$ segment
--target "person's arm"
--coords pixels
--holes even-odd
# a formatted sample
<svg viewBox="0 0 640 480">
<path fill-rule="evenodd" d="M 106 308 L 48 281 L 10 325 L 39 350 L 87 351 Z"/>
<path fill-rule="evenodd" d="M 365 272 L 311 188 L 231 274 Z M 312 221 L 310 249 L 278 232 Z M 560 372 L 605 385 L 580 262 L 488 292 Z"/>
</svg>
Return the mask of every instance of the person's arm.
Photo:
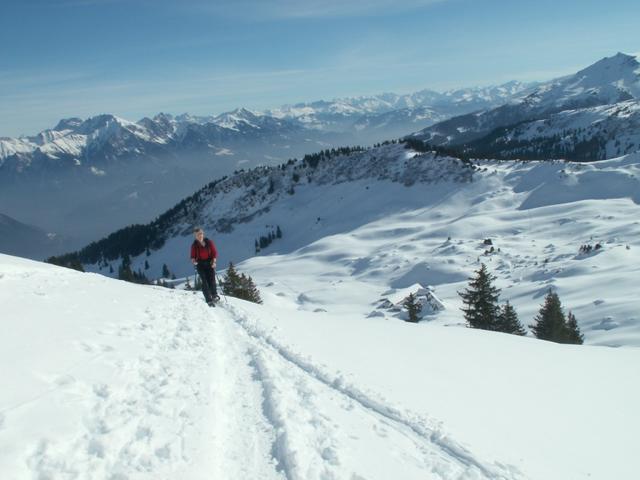
<svg viewBox="0 0 640 480">
<path fill-rule="evenodd" d="M 196 248 L 195 244 L 192 244 L 191 248 L 191 252 L 190 256 L 192 264 L 196 266 L 197 262 L 196 256 L 197 258 Z"/>
<path fill-rule="evenodd" d="M 210 240 L 210 244 L 212 252 L 212 266 L 215 267 L 216 267 L 218 254 L 217 249 L 213 241 L 214 240 Z"/>
</svg>

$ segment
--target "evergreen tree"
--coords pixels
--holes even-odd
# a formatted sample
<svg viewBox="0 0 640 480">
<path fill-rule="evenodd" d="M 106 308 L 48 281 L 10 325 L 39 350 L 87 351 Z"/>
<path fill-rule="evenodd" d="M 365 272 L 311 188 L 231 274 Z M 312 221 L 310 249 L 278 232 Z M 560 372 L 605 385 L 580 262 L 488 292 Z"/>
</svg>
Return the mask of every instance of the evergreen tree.
<svg viewBox="0 0 640 480">
<path fill-rule="evenodd" d="M 148 270 L 150 268 L 149 264 L 147 260 L 145 260 L 145 262 L 144 266 L 145 270 Z"/>
<path fill-rule="evenodd" d="M 579 329 L 575 315 L 571 312 L 569 312 L 567 318 L 567 329 L 566 342 L 562 343 L 579 344 L 583 344 L 584 338 Z"/>
<path fill-rule="evenodd" d="M 549 290 L 545 298 L 545 300 L 538 314 L 534 319 L 535 323 L 530 326 L 535 336 L 540 339 L 563 343 L 567 337 L 567 326 L 565 317 L 559 297 L 556 293 Z"/>
<path fill-rule="evenodd" d="M 231 296 L 235 296 L 234 293 L 239 289 L 240 283 L 240 278 L 232 262 L 230 262 L 228 267 L 224 278 L 222 284 L 223 294 Z"/>
<path fill-rule="evenodd" d="M 169 278 L 170 276 L 171 275 L 167 265 L 165 264 L 163 264 L 162 271 L 162 277 L 165 278 Z"/>
<path fill-rule="evenodd" d="M 130 257 L 126 253 L 122 260 L 122 262 L 118 270 L 118 279 L 134 283 L 145 284 L 150 284 L 149 279 L 145 276 L 141 270 L 137 271 L 132 270 Z"/>
<path fill-rule="evenodd" d="M 282 232 L 279 226 L 277 226 L 276 235 L 277 238 L 282 238 Z"/>
<path fill-rule="evenodd" d="M 422 305 L 418 302 L 415 293 L 411 293 L 404 299 L 403 305 L 406 309 L 408 313 L 408 321 L 416 324 L 419 320 L 419 315 L 422 310 Z"/>
<path fill-rule="evenodd" d="M 240 289 L 237 293 L 237 298 L 260 304 L 263 303 L 258 289 L 251 277 L 243 273 L 240 276 Z"/>
<path fill-rule="evenodd" d="M 502 305 L 498 318 L 497 327 L 497 331 L 512 334 L 524 336 L 526 333 L 525 329 L 519 321 L 517 314 L 513 306 L 508 301 Z"/>
<path fill-rule="evenodd" d="M 462 292 L 458 292 L 462 299 L 464 306 L 462 309 L 467 325 L 472 328 L 476 328 L 488 330 L 496 330 L 500 311 L 498 301 L 500 290 L 492 284 L 495 278 L 487 269 L 486 265 L 482 264 L 480 269 L 476 272 L 475 278 L 470 278 L 469 287 Z"/>
<path fill-rule="evenodd" d="M 256 303 L 262 303 L 262 301 L 257 287 L 250 276 L 243 274 L 239 274 L 232 263 L 230 262 L 223 280 L 222 285 L 223 293 L 226 295 Z"/>
</svg>

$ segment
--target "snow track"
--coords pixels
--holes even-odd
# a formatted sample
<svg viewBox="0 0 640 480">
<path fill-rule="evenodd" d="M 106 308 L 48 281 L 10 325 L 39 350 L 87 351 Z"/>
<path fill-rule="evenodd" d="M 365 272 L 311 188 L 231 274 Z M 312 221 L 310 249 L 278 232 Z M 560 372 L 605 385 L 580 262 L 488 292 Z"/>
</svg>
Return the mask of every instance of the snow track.
<svg viewBox="0 0 640 480">
<path fill-rule="evenodd" d="M 260 386 L 263 415 L 275 434 L 271 451 L 279 472 L 289 480 L 314 479 L 382 479 L 396 477 L 402 471 L 402 479 L 509 479 L 524 478 L 515 468 L 497 464 L 491 464 L 478 458 L 461 445 L 445 435 L 434 422 L 400 410 L 344 381 L 340 376 L 333 376 L 262 331 L 238 306 L 228 305 L 225 312 L 216 309 L 214 319 L 224 324 L 223 329 L 227 344 L 236 344 L 231 348 L 244 350 L 249 357 L 254 379 Z"/>
<path fill-rule="evenodd" d="M 91 274 L 84 275 L 50 266 L 31 266 L 24 272 L 5 268 L 1 282 L 11 282 L 13 295 L 0 294 L 8 312 L 19 312 L 23 321 L 13 323 L 12 340 L 3 342 L 1 366 L 8 366 L 12 358 L 22 358 L 23 365 L 2 372 L 16 389 L 0 391 L 0 470 L 3 480 L 35 478 L 42 480 L 210 480 L 386 480 L 390 478 L 448 480 L 514 480 L 524 478 L 515 469 L 484 461 L 444 434 L 437 422 L 409 413 L 335 374 L 282 343 L 259 325 L 269 310 L 255 309 L 235 298 L 211 310 L 197 294 L 131 285 Z"/>
</svg>

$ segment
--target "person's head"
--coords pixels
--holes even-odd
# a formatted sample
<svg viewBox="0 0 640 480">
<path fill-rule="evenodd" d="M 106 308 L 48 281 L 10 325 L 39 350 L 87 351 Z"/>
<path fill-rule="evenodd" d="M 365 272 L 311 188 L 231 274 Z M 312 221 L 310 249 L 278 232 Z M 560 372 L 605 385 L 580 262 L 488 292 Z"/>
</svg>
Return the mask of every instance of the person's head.
<svg viewBox="0 0 640 480">
<path fill-rule="evenodd" d="M 202 241 L 204 238 L 204 232 L 202 228 L 200 227 L 195 227 L 193 231 L 195 237 L 198 241 Z"/>
</svg>

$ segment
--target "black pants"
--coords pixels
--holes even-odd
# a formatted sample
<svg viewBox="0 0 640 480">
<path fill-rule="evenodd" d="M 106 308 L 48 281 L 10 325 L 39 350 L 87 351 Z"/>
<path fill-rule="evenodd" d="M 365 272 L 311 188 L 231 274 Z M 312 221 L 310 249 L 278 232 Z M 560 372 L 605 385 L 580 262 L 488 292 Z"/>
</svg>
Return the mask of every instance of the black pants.
<svg viewBox="0 0 640 480">
<path fill-rule="evenodd" d="M 217 297 L 217 291 L 215 273 L 210 261 L 204 262 L 198 262 L 196 267 L 202 283 L 202 290 L 205 298 L 208 303 L 214 300 L 215 297 Z"/>
</svg>

